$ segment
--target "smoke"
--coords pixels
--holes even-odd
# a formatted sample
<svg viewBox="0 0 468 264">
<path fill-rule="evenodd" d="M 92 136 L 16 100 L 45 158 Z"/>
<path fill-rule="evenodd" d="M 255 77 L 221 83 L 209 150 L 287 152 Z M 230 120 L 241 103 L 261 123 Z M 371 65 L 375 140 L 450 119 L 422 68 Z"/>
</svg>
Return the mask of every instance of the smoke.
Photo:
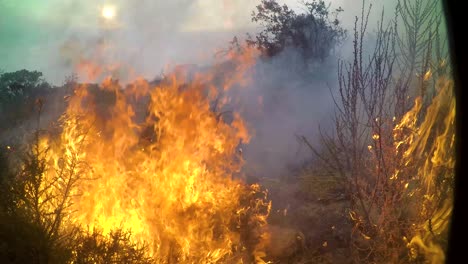
<svg viewBox="0 0 468 264">
<path fill-rule="evenodd" d="M 269 177 L 284 176 L 291 168 L 299 165 L 303 162 L 309 160 L 312 156 L 310 149 L 298 140 L 298 136 L 306 136 L 313 143 L 319 143 L 313 138 L 317 138 L 319 125 L 326 130 L 331 124 L 331 112 L 333 104 L 329 88 L 335 85 L 336 75 L 336 57 L 332 57 L 323 62 L 313 65 L 305 66 L 299 52 L 293 49 L 288 49 L 272 59 L 258 61 L 252 70 L 253 79 L 247 88 L 232 90 L 230 96 L 238 99 L 240 111 L 252 130 L 252 138 L 249 144 L 242 146 L 248 175 L 259 177 Z"/>
<path fill-rule="evenodd" d="M 228 42 L 235 35 L 242 36 L 247 32 L 254 33 L 259 28 L 250 21 L 250 14 L 258 2 L 247 0 L 182 0 L 164 1 L 142 0 L 85 1 L 69 0 L 47 0 L 42 5 L 34 4 L 30 6 L 9 1 L 4 10 L 16 10 L 9 16 L 14 19 L 3 25 L 13 26 L 14 21 L 21 21 L 20 29 L 32 35 L 27 39 L 22 39 L 19 46 L 0 39 L 1 55 L 7 58 L 1 68 L 14 70 L 26 68 L 42 71 L 46 79 L 53 84 L 61 84 L 66 76 L 77 70 L 78 66 L 88 63 L 96 64 L 105 71 L 99 76 L 80 75 L 79 82 L 98 81 L 100 77 L 110 74 L 124 82 L 139 76 L 150 79 L 178 64 L 211 64 L 215 51 L 226 47 Z M 335 55 L 304 72 L 299 53 L 293 50 L 288 50 L 269 61 L 258 61 L 252 72 L 253 80 L 249 87 L 231 95 L 239 99 L 242 113 L 250 125 L 254 134 L 250 144 L 243 149 L 249 172 L 259 176 L 277 176 L 285 173 L 290 165 L 297 165 L 311 157 L 310 150 L 296 139 L 298 135 L 304 135 L 315 144 L 319 125 L 326 130 L 331 124 L 333 104 L 329 88 L 336 88 L 336 59 L 350 57 L 351 37 L 338 48 Z M 352 30 L 355 16 L 361 16 L 361 1 L 332 0 L 332 10 L 341 6 L 344 10 L 339 17 L 347 31 Z M 375 0 L 370 2 L 374 4 L 368 28 L 374 29 L 381 10 L 385 3 L 387 17 L 391 16 L 396 1 Z M 112 5 L 116 11 L 115 19 L 107 20 L 102 17 L 100 12 L 105 5 Z M 279 0 L 300 13 L 301 9 L 300 2 L 295 0 Z"/>
<path fill-rule="evenodd" d="M 0 8 L 2 15 L 0 19 L 0 54 L 2 58 L 1 68 L 6 71 L 12 71 L 24 68 L 42 71 L 48 81 L 54 84 L 61 84 L 65 75 L 69 75 L 82 58 L 90 58 L 102 64 L 115 64 L 131 66 L 135 74 L 150 78 L 159 73 L 168 65 L 191 63 L 209 62 L 214 50 L 221 48 L 235 34 L 241 34 L 245 32 L 255 32 L 257 25 L 251 24 L 250 15 L 259 1 L 241 0 L 184 0 L 162 1 L 140 0 L 114 0 L 82 1 L 72 0 L 18 1 L 5 0 L 0 2 Z M 359 15 L 360 5 L 356 1 L 340 0 L 331 0 L 332 8 L 342 7 L 346 11 L 339 15 L 346 28 L 352 28 L 355 15 Z M 113 5 L 116 9 L 116 18 L 111 22 L 103 20 L 100 12 L 105 5 Z M 279 0 L 297 11 L 301 11 L 300 0 Z M 379 10 L 383 3 L 392 6 L 396 1 L 373 0 L 374 10 Z M 128 69 L 122 69 L 117 77 L 124 79 L 130 76 L 122 76 Z M 371 16 L 380 16 L 379 12 L 372 12 Z M 392 13 L 392 7 L 388 7 L 388 14 Z"/>
<path fill-rule="evenodd" d="M 250 11 L 254 5 L 253 1 L 183 0 L 162 1 L 142 0 L 101 0 L 97 1 L 59 0 L 45 0 L 41 4 L 30 1 L 0 1 L 0 8 L 2 15 L 0 19 L 0 32 L 3 36 L 0 40 L 0 54 L 3 59 L 0 66 L 4 71 L 13 71 L 25 68 L 42 71 L 49 82 L 60 86 L 66 76 L 73 72 L 82 61 L 91 59 L 96 63 L 103 65 L 126 65 L 114 76 L 124 79 L 132 77 L 124 74 L 129 66 L 136 75 L 152 78 L 170 65 L 193 63 L 209 63 L 215 50 L 221 48 L 237 33 L 249 31 L 244 29 L 250 25 Z M 106 21 L 101 15 L 101 9 L 107 5 L 115 7 L 116 15 L 112 20 Z"/>
<path fill-rule="evenodd" d="M 298 168 L 307 161 L 311 160 L 314 156 L 310 149 L 299 137 L 304 136 L 315 147 L 320 146 L 320 138 L 319 129 L 325 133 L 331 133 L 334 125 L 333 116 L 334 104 L 333 97 L 337 98 L 337 69 L 338 59 L 350 60 L 352 55 L 353 39 L 352 32 L 356 15 L 360 19 L 362 8 L 361 3 L 357 4 L 353 1 L 337 1 L 332 2 L 331 11 L 341 6 L 345 10 L 339 18 L 348 32 L 348 38 L 336 47 L 335 53 L 322 62 L 318 61 L 306 66 L 299 51 L 292 49 L 286 50 L 277 56 L 267 61 L 260 60 L 255 66 L 252 73 L 254 77 L 250 87 L 233 96 L 241 97 L 243 115 L 254 131 L 250 144 L 246 145 L 243 150 L 248 174 L 258 177 L 286 177 L 291 175 L 291 169 Z M 365 43 L 364 50 L 370 50 L 374 42 L 372 36 L 385 6 L 384 23 L 388 23 L 393 18 L 395 1 L 384 5 L 383 1 L 371 1 L 372 6 L 368 26 L 369 38 Z M 287 5 L 300 12 L 300 4 L 296 3 Z M 368 0 L 365 4 L 366 11 L 369 5 Z"/>
</svg>

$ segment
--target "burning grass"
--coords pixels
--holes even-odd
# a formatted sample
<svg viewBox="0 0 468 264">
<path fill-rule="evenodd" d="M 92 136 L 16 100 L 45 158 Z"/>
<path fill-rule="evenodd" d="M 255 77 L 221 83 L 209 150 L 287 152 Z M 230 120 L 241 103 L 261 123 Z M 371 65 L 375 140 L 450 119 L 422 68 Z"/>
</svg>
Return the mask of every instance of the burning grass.
<svg viewBox="0 0 468 264">
<path fill-rule="evenodd" d="M 263 262 L 264 244 L 267 240 L 266 221 L 270 206 L 265 193 L 258 185 L 248 186 L 239 179 L 243 161 L 238 145 L 249 141 L 248 131 L 242 119 L 236 113 L 230 122 L 226 122 L 221 115 L 211 110 L 211 103 L 219 97 L 219 92 L 244 81 L 240 78 L 245 69 L 243 65 L 234 68 L 233 74 L 223 80 L 221 90 L 216 87 L 212 74 L 198 75 L 191 81 L 180 79 L 180 74 L 171 75 L 157 85 L 152 86 L 144 81 L 137 81 L 127 89 L 122 89 L 114 80 L 106 79 L 98 88 L 87 85 L 78 86 L 69 101 L 67 109 L 61 119 L 62 127 L 59 136 L 42 136 L 37 149 L 38 158 L 44 162 L 41 182 L 36 193 L 40 206 L 40 220 L 45 226 L 51 223 L 58 233 L 63 233 L 74 227 L 103 230 L 101 235 L 108 236 L 118 229 L 131 233 L 130 241 L 138 245 L 148 245 L 148 255 L 158 263 L 168 263 Z M 143 112 L 143 116 L 135 114 Z"/>
<path fill-rule="evenodd" d="M 107 79 L 100 85 L 78 85 L 70 98 L 58 131 L 46 134 L 38 131 L 34 134 L 36 143 L 26 153 L 17 175 L 5 191 L 9 193 L 1 204 L 2 225 L 15 223 L 15 231 L 0 230 L 0 237 L 20 236 L 40 243 L 29 242 L 21 245 L 30 250 L 28 254 L 12 253 L 23 258 L 65 263 L 104 263 L 113 262 L 151 263 L 262 263 L 272 260 L 287 263 L 291 261 L 331 261 L 350 253 L 342 250 L 356 244 L 365 250 L 366 260 L 430 261 L 437 264 L 444 260 L 453 198 L 454 136 L 455 102 L 452 81 L 440 77 L 436 85 L 436 93 L 426 108 L 417 97 L 414 107 L 402 117 L 401 121 L 390 128 L 390 141 L 381 152 L 393 170 L 389 176 L 382 178 L 375 192 L 363 192 L 365 204 L 375 204 L 367 222 L 360 210 L 347 208 L 351 222 L 343 223 L 341 215 L 350 200 L 341 188 L 347 182 L 340 178 L 320 177 L 314 173 L 303 173 L 300 184 L 270 184 L 271 190 L 280 198 L 270 219 L 272 225 L 267 224 L 271 206 L 266 193 L 258 184 L 248 185 L 241 180 L 243 159 L 238 145 L 249 141 L 248 130 L 240 116 L 236 114 L 229 120 L 216 110 L 224 107 L 220 92 L 235 84 L 242 71 L 234 67 L 237 73 L 233 79 L 221 80 L 210 74 L 197 75 L 190 81 L 178 72 L 153 85 L 139 79 L 124 90 L 115 80 Z M 372 178 L 375 166 L 374 145 L 366 156 L 369 166 L 362 168 Z M 293 195 L 300 206 L 282 208 L 280 204 L 290 200 Z M 352 243 L 344 238 L 354 234 Z M 372 139 L 376 141 L 383 137 L 373 135 Z M 213 110 L 212 101 L 218 102 Z M 364 186 L 373 186 L 371 181 Z"/>
</svg>

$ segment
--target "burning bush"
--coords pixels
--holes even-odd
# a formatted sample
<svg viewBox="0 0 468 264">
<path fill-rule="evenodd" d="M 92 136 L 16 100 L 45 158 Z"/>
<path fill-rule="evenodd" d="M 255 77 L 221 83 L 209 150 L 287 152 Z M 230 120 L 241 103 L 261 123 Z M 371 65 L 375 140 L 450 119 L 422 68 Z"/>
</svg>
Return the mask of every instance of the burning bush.
<svg viewBox="0 0 468 264">
<path fill-rule="evenodd" d="M 444 250 L 447 244 L 447 233 L 453 200 L 454 158 L 454 131 L 455 101 L 453 95 L 453 84 L 443 56 L 444 51 L 439 44 L 439 32 L 437 27 L 440 21 L 436 11 L 436 1 L 416 1 L 414 5 L 403 0 L 397 10 L 404 20 L 405 30 L 398 33 L 396 23 L 384 28 L 382 19 L 377 30 L 375 48 L 370 52 L 368 61 L 363 46 L 363 38 L 366 31 L 368 14 L 363 7 L 360 20 L 356 17 L 353 60 L 349 63 L 341 62 L 338 71 L 339 87 L 336 99 L 335 128 L 334 134 L 322 134 L 324 151 L 320 152 L 311 147 L 315 154 L 321 159 L 328 169 L 337 173 L 346 181 L 347 192 L 350 198 L 349 217 L 354 226 L 351 231 L 351 241 L 354 262 L 389 262 L 430 261 L 437 264 L 444 260 Z M 402 6 L 411 9 L 412 15 L 401 11 Z M 411 94 L 418 94 L 411 109 Z"/>
<path fill-rule="evenodd" d="M 76 237 L 76 229 L 101 231 L 81 236 L 71 253 L 82 262 L 96 261 L 102 263 L 112 260 L 138 259 L 144 261 L 148 256 L 158 263 L 262 262 L 266 238 L 266 219 L 270 210 L 265 193 L 258 185 L 248 186 L 241 181 L 240 173 L 243 161 L 238 145 L 249 141 L 249 135 L 242 119 L 236 113 L 229 123 L 219 114 L 212 111 L 211 103 L 226 89 L 243 81 L 243 73 L 252 54 L 242 54 L 232 65 L 234 72 L 225 76 L 218 90 L 214 74 L 199 74 L 189 83 L 176 74 L 167 77 L 154 87 L 142 79 L 124 89 L 115 81 L 107 78 L 100 86 L 78 85 L 69 100 L 67 109 L 61 118 L 61 130 L 57 133 L 36 133 L 35 142 L 22 165 L 24 184 L 17 189 L 23 192 L 19 206 L 30 213 L 31 219 L 43 229 L 48 239 L 57 245 L 66 237 Z M 136 116 L 137 108 L 145 108 L 144 116 Z M 142 245 L 148 250 L 141 255 Z"/>
</svg>

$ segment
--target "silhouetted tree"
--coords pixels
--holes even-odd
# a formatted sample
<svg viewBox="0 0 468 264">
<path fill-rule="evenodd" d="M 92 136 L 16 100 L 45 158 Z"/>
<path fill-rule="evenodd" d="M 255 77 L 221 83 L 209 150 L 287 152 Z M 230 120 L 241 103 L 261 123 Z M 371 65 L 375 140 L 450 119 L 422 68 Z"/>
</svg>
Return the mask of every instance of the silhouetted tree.
<svg viewBox="0 0 468 264">
<path fill-rule="evenodd" d="M 276 55 L 288 47 L 299 49 L 305 61 L 310 60 L 324 60 L 331 52 L 337 43 L 344 39 L 346 31 L 341 27 L 337 14 L 344 10 L 340 8 L 330 13 L 330 6 L 325 4 L 323 0 L 314 0 L 311 2 L 303 2 L 306 12 L 302 14 L 297 14 L 286 5 L 279 5 L 276 0 L 262 0 L 255 10 L 252 14 L 252 21 L 261 24 L 263 28 L 254 39 L 250 36 L 247 41 L 248 44 L 257 48 L 267 57 L 271 57 Z M 336 17 L 333 19 L 329 18 L 332 14 Z"/>
<path fill-rule="evenodd" d="M 37 71 L 29 71 L 24 69 L 14 72 L 4 73 L 0 74 L 0 111 L 3 115 L 0 115 L 0 130 L 5 130 L 11 127 L 15 127 L 19 123 L 30 116 L 34 111 L 35 102 L 39 97 L 48 93 L 51 87 L 42 77 L 42 73 Z"/>
</svg>

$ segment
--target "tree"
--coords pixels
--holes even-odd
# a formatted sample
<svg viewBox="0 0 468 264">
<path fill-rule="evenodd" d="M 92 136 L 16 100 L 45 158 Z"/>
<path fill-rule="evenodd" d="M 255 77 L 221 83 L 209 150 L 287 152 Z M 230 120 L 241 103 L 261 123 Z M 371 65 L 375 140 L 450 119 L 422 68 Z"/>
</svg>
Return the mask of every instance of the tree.
<svg viewBox="0 0 468 264">
<path fill-rule="evenodd" d="M 24 69 L 19 71 L 0 74 L 0 103 L 4 103 L 6 100 L 20 96 L 24 96 L 26 97 L 34 92 L 35 89 L 42 88 L 50 88 L 49 84 L 43 80 L 41 72 L 35 71 L 29 71 Z"/>
<path fill-rule="evenodd" d="M 426 35 L 413 31 L 414 27 L 422 27 L 423 18 L 437 17 L 435 5 L 429 0 L 424 10 L 419 10 L 424 2 L 417 0 L 412 8 L 403 10 L 398 4 L 395 21 L 387 27 L 383 27 L 383 13 L 377 29 L 376 41 L 368 54 L 363 43 L 366 34 L 370 9 L 366 12 L 364 5 L 360 17 L 355 19 L 352 61 L 340 61 L 338 67 L 338 87 L 335 99 L 334 132 L 322 134 L 323 152 L 313 148 L 304 137 L 302 139 L 321 160 L 328 170 L 336 173 L 346 180 L 346 189 L 350 199 L 349 216 L 354 226 L 351 235 L 351 245 L 354 263 L 394 263 L 423 262 L 438 263 L 443 262 L 449 216 L 452 208 L 454 153 L 454 131 L 455 103 L 452 84 L 447 66 L 437 62 L 438 56 L 434 59 L 432 47 L 437 45 L 437 33 L 437 25 L 432 30 L 430 25 L 425 29 Z M 431 98 L 425 90 L 429 82 L 435 82 L 435 96 Z M 398 17 L 403 20 L 403 31 L 397 32 Z M 420 91 L 418 98 L 409 97 L 409 90 Z M 414 105 L 409 111 L 408 106 L 414 99 Z M 410 1 L 402 1 L 403 5 L 408 5 Z M 420 74 L 417 78 L 413 77 L 419 70 Z M 443 51 L 436 47 L 435 53 Z"/>
<path fill-rule="evenodd" d="M 260 4 L 256 7 L 257 11 L 252 13 L 252 21 L 260 24 L 263 28 L 254 39 L 250 35 L 247 41 L 248 45 L 256 47 L 264 56 L 271 57 L 276 55 L 289 47 L 295 48 L 300 51 L 304 61 L 313 60 L 319 60 L 323 61 L 331 52 L 337 43 L 343 40 L 346 32 L 340 25 L 339 21 L 336 17 L 343 9 L 339 8 L 330 14 L 330 6 L 325 4 L 324 0 L 315 0 L 303 3 L 306 12 L 302 14 L 297 14 L 286 5 L 281 6 L 274 0 L 262 0 Z M 332 14 L 336 15 L 334 19 L 329 19 Z"/>
<path fill-rule="evenodd" d="M 6 130 L 9 128 L 14 127 L 22 121 L 31 116 L 34 111 L 35 102 L 39 97 L 48 93 L 51 87 L 42 77 L 43 73 L 36 71 L 29 71 L 24 69 L 15 72 L 1 73 L 0 76 L 0 111 L 2 114 L 0 117 L 0 131 Z"/>
<path fill-rule="evenodd" d="M 445 75 L 447 72 L 448 51 L 441 37 L 442 14 L 440 10 L 439 1 L 433 0 L 398 0 L 397 11 L 403 28 L 399 30 L 397 39 L 399 56 L 397 57 L 398 63 L 397 63 L 400 76 L 397 81 L 396 90 L 396 99 L 395 116 L 399 119 L 409 110 L 410 106 L 407 100 L 408 95 L 415 94 L 416 91 L 411 91 L 411 87 L 419 87 L 417 93 L 424 98 L 426 106 L 435 94 L 435 89 L 436 83 L 432 83 L 432 87 L 429 87 L 428 79 L 434 74 L 434 80 L 439 79 L 436 77 Z M 430 69 L 438 69 L 434 72 Z"/>
</svg>

